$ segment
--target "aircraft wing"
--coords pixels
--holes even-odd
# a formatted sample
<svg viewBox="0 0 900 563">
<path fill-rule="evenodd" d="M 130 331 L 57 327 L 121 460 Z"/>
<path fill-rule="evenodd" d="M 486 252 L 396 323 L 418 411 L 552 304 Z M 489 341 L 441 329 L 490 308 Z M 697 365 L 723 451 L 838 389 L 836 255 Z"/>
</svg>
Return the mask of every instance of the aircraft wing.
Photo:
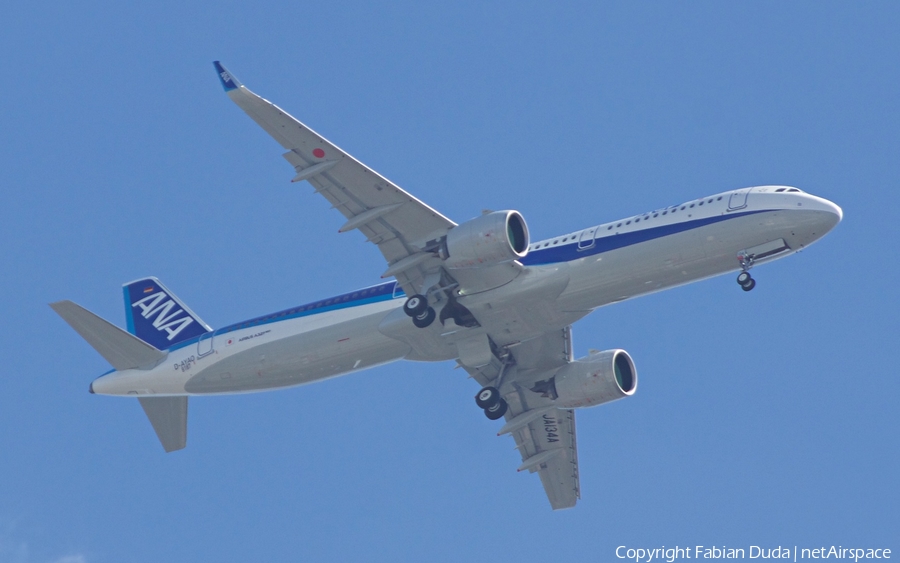
<svg viewBox="0 0 900 563">
<path fill-rule="evenodd" d="M 537 416 L 525 426 L 512 432 L 523 461 L 518 470 L 538 473 L 552 508 L 556 510 L 574 507 L 580 495 L 574 411 L 570 409 L 560 409 L 552 408 L 547 410 L 539 409 L 522 412 L 516 416 Z M 515 416 L 507 415 L 508 424 L 515 422 Z"/>
<path fill-rule="evenodd" d="M 505 416 L 506 420 L 498 435 L 512 434 L 523 461 L 518 470 L 538 473 L 553 510 L 574 507 L 580 495 L 574 410 L 554 408 L 552 399 L 533 390 L 534 383 L 572 360 L 571 327 L 559 331 L 550 332 L 539 338 L 525 342 L 512 349 L 512 358 L 506 360 L 506 366 L 495 357 L 489 365 L 473 369 L 460 364 L 481 386 L 497 385 L 498 376 L 505 371 L 499 388 L 509 407 Z"/>
<path fill-rule="evenodd" d="M 216 60 L 215 66 L 225 91 L 232 100 L 288 151 L 283 155 L 296 170 L 295 182 L 306 180 L 348 219 L 339 232 L 358 229 L 379 248 L 389 265 L 382 277 L 395 276 L 408 295 L 416 292 L 428 271 L 433 271 L 441 260 L 435 256 L 433 246 L 455 223 L 354 158 L 275 105 L 249 90 Z"/>
</svg>

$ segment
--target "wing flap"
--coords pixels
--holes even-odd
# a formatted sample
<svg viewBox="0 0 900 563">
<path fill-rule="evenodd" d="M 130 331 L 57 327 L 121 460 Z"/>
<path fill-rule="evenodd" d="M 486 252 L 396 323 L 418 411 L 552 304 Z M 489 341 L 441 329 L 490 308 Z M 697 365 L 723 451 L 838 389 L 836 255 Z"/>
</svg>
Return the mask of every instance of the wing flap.
<svg viewBox="0 0 900 563">
<path fill-rule="evenodd" d="M 528 469 L 538 473 L 552 508 L 556 510 L 574 507 L 580 496 L 574 414 L 573 410 L 553 409 L 553 411 L 544 413 L 536 420 L 529 424 L 528 432 L 521 431 L 514 434 L 517 444 L 529 442 L 529 447 L 538 449 L 534 456 L 546 455 L 546 459 Z M 523 464 L 528 461 L 523 452 Z M 519 448 L 524 451 L 530 448 Z"/>
</svg>

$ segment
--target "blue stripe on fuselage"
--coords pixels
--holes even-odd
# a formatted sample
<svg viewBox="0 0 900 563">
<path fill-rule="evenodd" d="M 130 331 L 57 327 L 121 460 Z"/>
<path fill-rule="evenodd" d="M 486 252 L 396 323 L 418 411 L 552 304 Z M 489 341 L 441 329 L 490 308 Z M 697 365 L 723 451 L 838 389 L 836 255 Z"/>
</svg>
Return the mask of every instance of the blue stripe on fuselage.
<svg viewBox="0 0 900 563">
<path fill-rule="evenodd" d="M 395 289 L 396 282 L 392 281 L 358 290 L 293 308 L 226 326 L 213 332 L 216 337 L 234 331 L 286 320 L 303 317 L 325 312 L 385 301 L 405 296 L 404 292 L 399 287 Z M 196 337 L 168 348 L 168 351 L 176 350 L 198 342 L 201 337 Z"/>
<path fill-rule="evenodd" d="M 676 223 L 594 238 L 594 246 L 580 250 L 576 239 L 570 243 L 533 250 L 521 261 L 524 265 L 540 265 L 565 262 L 622 248 L 694 229 L 723 221 L 766 211 L 766 210 L 740 212 Z"/>
<path fill-rule="evenodd" d="M 595 244 L 591 247 L 579 251 L 577 240 L 571 243 L 533 250 L 521 261 L 525 265 L 542 265 L 569 261 L 614 250 L 671 235 L 727 220 L 772 210 L 758 210 L 710 217 L 595 238 Z M 381 284 L 301 306 L 226 326 L 211 333 L 217 336 L 238 330 L 291 319 L 388 300 L 406 295 L 401 289 L 397 288 L 395 293 L 395 281 Z M 168 351 L 175 350 L 197 343 L 201 337 L 196 337 L 171 347 Z"/>
</svg>

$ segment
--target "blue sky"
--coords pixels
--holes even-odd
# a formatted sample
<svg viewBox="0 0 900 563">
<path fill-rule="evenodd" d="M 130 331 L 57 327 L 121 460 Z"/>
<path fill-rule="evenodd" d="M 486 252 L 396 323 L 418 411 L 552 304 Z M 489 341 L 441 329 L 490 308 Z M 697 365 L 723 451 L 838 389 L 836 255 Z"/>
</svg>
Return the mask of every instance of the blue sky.
<svg viewBox="0 0 900 563">
<path fill-rule="evenodd" d="M 216 6 L 163 1 L 141 6 L 130 3 L 22 3 L 2 7 L 0 117 L 0 287 L 2 386 L 0 390 L 0 562 L 309 561 L 613 560 L 616 545 L 857 546 L 898 548 L 900 439 L 895 351 L 898 343 L 897 184 L 900 179 L 899 8 L 890 2 L 496 3 L 226 3 Z M 357 233 L 336 234 L 343 219 L 305 184 L 294 185 L 280 148 L 223 95 L 210 61 L 221 59 L 243 82 L 455 221 L 471 218 L 485 208 L 520 210 L 538 239 L 740 186 L 786 183 L 838 202 L 846 218 L 830 235 L 799 255 L 754 270 L 758 288 L 744 294 L 730 275 L 612 306 L 575 324 L 575 349 L 624 347 L 635 357 L 642 383 L 633 399 L 577 413 L 583 501 L 573 510 L 551 513 L 537 476 L 516 473 L 519 455 L 472 403 L 477 386 L 451 364 L 399 363 L 289 391 L 191 400 L 188 449 L 166 456 L 139 407 L 130 400 L 90 396 L 87 384 L 109 366 L 45 305 L 68 297 L 122 326 L 121 282 L 156 274 L 213 327 L 375 283 L 384 267 L 380 254 Z"/>
</svg>

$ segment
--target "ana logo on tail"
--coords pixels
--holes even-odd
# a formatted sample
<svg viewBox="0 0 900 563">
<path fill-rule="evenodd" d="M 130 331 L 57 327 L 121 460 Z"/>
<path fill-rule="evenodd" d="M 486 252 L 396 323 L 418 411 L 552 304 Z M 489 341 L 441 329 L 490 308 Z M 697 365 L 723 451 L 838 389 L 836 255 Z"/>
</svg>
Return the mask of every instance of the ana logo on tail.
<svg viewBox="0 0 900 563">
<path fill-rule="evenodd" d="M 144 341 L 162 350 L 207 333 L 212 329 L 205 323 L 155 277 L 146 277 L 124 284 L 124 301 L 128 331 Z"/>
<path fill-rule="evenodd" d="M 171 341 L 182 331 L 194 321 L 183 309 L 178 308 L 175 312 L 171 312 L 177 305 L 165 292 L 159 291 L 132 304 L 132 308 L 140 308 L 142 317 L 149 320 L 155 315 L 152 325 L 159 331 L 165 331 L 168 335 L 167 340 Z M 183 312 L 184 316 L 179 317 Z"/>
</svg>

